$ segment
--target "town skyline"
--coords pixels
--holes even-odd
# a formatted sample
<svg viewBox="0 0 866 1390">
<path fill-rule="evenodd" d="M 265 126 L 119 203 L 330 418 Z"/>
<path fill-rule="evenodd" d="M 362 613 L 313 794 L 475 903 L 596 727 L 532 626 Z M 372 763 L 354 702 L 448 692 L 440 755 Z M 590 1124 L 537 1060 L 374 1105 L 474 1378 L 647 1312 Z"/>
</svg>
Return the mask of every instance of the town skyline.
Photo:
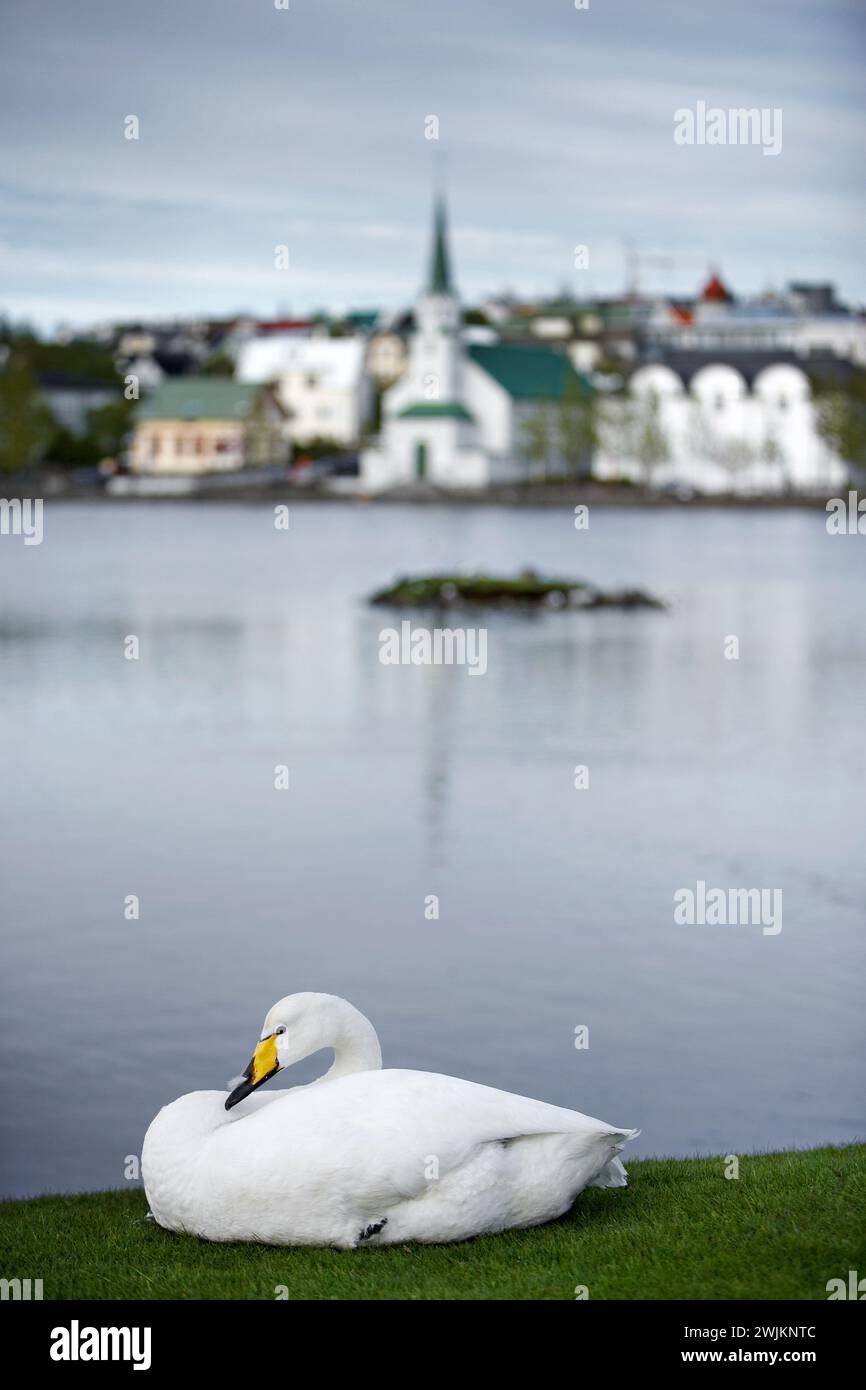
<svg viewBox="0 0 866 1390">
<path fill-rule="evenodd" d="M 622 293 L 627 285 L 627 245 L 673 257 L 670 267 L 644 272 L 645 287 L 674 295 L 695 295 L 711 265 L 744 297 L 797 280 L 832 280 L 843 300 L 860 304 L 865 296 L 859 242 L 865 198 L 855 176 L 864 132 L 861 66 L 866 17 L 840 1 L 790 10 L 772 0 L 756 11 L 737 0 L 721 14 L 697 13 L 673 0 L 647 10 L 631 1 L 527 10 L 480 1 L 467 11 L 448 0 L 433 13 L 406 13 L 385 4 L 249 9 L 227 0 L 173 7 L 159 0 L 145 12 L 89 0 L 73 13 L 58 11 L 48 29 L 23 5 L 4 14 L 3 141 L 9 172 L 3 182 L 2 309 L 42 330 L 114 320 L 306 314 L 318 308 L 369 307 L 396 310 L 412 301 L 426 249 L 435 152 L 445 156 L 455 276 L 464 303 L 507 289 L 528 300 L 568 287 L 578 299 Z M 756 147 L 681 147 L 674 141 L 675 111 L 701 103 L 782 111 L 785 137 L 776 159 Z M 770 91 L 761 55 L 772 50 L 775 60 Z M 275 247 L 288 247 L 288 269 L 274 268 Z M 588 266 L 575 269 L 576 245 L 588 247 Z M 124 138 L 130 115 L 139 121 L 138 140 Z"/>
</svg>

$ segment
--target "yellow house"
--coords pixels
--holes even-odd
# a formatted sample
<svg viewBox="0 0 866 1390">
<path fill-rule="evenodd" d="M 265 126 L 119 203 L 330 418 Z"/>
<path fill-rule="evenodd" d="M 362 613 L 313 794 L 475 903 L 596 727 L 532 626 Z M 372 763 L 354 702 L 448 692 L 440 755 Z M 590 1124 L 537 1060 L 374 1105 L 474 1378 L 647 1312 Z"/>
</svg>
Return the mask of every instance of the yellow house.
<svg viewBox="0 0 866 1390">
<path fill-rule="evenodd" d="M 138 408 L 128 460 L 131 472 L 153 474 L 199 474 L 233 471 L 248 467 L 263 467 L 287 461 L 289 446 L 284 432 L 285 412 L 269 386 L 245 384 L 218 377 L 180 377 L 162 382 Z"/>
</svg>

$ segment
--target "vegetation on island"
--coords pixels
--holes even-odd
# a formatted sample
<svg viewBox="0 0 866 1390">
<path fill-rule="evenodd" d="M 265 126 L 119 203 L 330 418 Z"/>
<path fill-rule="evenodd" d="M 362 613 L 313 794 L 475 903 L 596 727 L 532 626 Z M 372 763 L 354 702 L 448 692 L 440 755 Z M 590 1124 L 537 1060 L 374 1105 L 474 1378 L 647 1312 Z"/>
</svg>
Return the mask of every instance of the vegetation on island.
<svg viewBox="0 0 866 1390">
<path fill-rule="evenodd" d="M 421 608 L 425 607 L 448 608 L 470 605 L 482 605 L 502 608 L 543 607 L 557 610 L 610 608 L 665 608 L 663 601 L 639 589 L 602 590 L 583 581 L 559 578 L 543 579 L 530 569 L 513 578 L 499 577 L 476 574 L 437 574 L 426 576 L 402 577 L 390 586 L 375 593 L 369 601 L 376 605 Z"/>
<path fill-rule="evenodd" d="M 567 1216 L 548 1225 L 446 1245 L 398 1245 L 352 1251 L 212 1243 L 167 1232 L 146 1219 L 147 1200 L 140 1189 L 0 1203 L 0 1265 L 6 1278 L 41 1276 L 44 1299 L 373 1300 L 788 1300 L 826 1300 L 851 1269 L 863 1270 L 862 1232 L 866 1226 L 866 1144 L 853 1146 L 739 1157 L 736 1175 L 726 1157 L 628 1161 L 628 1189 L 585 1189 Z"/>
</svg>

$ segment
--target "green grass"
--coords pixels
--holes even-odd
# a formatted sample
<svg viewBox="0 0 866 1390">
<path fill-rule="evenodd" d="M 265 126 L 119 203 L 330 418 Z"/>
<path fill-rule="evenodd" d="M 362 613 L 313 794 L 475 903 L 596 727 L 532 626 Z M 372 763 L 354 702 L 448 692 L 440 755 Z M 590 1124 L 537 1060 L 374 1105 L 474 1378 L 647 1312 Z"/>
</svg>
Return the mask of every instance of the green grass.
<svg viewBox="0 0 866 1390">
<path fill-rule="evenodd" d="M 521 1300 L 574 1299 L 576 1285 L 587 1285 L 590 1299 L 826 1299 L 826 1280 L 866 1267 L 866 1144 L 742 1158 L 739 1179 L 725 1179 L 723 1158 L 629 1162 L 630 1187 L 625 1190 L 586 1190 L 567 1217 L 551 1225 L 444 1246 L 396 1246 L 350 1252 L 215 1244 L 169 1233 L 144 1220 L 147 1206 L 142 1190 L 37 1198 L 0 1204 L 0 1276 L 43 1278 L 45 1299 L 274 1299 L 277 1285 L 286 1285 L 290 1299 L 488 1299 Z"/>
</svg>

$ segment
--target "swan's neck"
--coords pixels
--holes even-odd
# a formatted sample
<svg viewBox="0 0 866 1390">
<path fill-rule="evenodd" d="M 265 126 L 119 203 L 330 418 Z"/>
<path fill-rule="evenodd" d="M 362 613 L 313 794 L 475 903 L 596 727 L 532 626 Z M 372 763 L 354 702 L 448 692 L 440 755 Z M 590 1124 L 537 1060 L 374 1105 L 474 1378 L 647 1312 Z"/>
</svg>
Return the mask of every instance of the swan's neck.
<svg viewBox="0 0 866 1390">
<path fill-rule="evenodd" d="M 332 1079 L 358 1072 L 377 1070 L 382 1068 L 382 1055 L 377 1035 L 371 1023 L 357 1010 L 350 1008 L 340 1019 L 336 1033 L 328 1044 L 334 1048 L 334 1063 L 321 1080 Z"/>
</svg>

